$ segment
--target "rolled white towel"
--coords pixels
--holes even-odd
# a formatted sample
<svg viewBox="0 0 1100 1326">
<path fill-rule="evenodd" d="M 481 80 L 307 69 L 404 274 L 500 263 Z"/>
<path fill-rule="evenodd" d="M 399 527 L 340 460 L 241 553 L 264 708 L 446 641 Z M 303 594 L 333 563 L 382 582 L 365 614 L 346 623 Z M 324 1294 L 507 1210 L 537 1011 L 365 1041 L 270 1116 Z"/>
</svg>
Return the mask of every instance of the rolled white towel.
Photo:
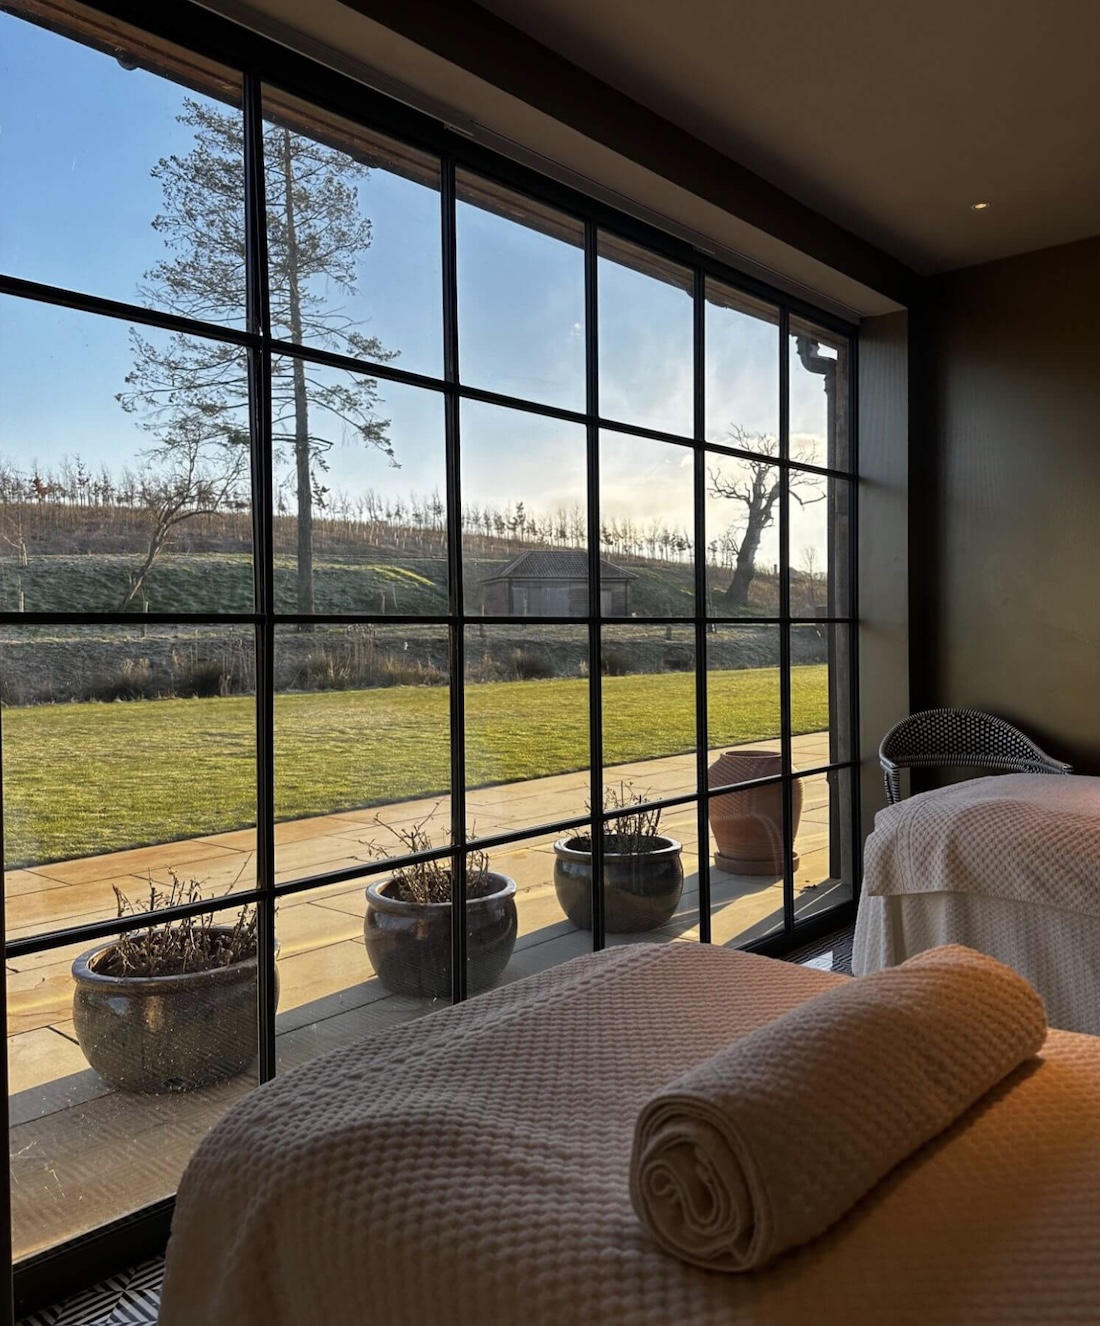
<svg viewBox="0 0 1100 1326">
<path fill-rule="evenodd" d="M 956 1121 L 969 1107 L 1040 1048 L 1047 1032 L 1042 998 L 1008 966 L 961 946 L 946 946 L 922 953 L 904 964 L 837 986 L 728 1046 L 655 1094 L 642 1109 L 636 1125 L 630 1173 L 631 1196 L 636 1213 L 664 1249 L 683 1260 L 712 1270 L 747 1271 L 824 1232 L 901 1161 Z"/>
</svg>

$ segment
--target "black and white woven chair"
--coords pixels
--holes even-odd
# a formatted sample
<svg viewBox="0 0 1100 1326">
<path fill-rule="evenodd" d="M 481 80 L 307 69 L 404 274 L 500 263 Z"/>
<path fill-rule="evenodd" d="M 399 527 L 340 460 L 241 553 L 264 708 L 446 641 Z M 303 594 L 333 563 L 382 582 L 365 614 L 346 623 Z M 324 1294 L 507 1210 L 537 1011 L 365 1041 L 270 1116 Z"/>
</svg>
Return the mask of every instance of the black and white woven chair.
<svg viewBox="0 0 1100 1326">
<path fill-rule="evenodd" d="M 1064 775 L 1072 772 L 1071 766 L 1050 757 L 1011 724 L 990 714 L 970 709 L 941 708 L 919 712 L 902 720 L 887 733 L 880 744 L 879 753 L 888 800 L 892 805 L 901 799 L 900 773 L 903 769 L 918 767 L 965 767 L 1003 772 L 1025 772 Z"/>
</svg>

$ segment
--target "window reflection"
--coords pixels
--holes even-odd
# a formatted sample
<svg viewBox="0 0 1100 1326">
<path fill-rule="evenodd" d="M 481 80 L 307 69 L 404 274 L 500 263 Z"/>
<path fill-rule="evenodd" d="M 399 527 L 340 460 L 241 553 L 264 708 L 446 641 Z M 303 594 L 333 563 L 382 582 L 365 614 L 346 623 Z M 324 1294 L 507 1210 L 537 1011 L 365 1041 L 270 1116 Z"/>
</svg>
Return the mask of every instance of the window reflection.
<svg viewBox="0 0 1100 1326">
<path fill-rule="evenodd" d="M 691 437 L 693 427 L 693 273 L 606 232 L 600 232 L 598 268 L 600 385 L 600 412 L 603 417 Z"/>
<path fill-rule="evenodd" d="M 779 436 L 778 358 L 779 354 L 778 309 L 710 278 L 706 283 L 705 362 L 706 436 L 709 442 L 742 447 L 751 450 L 767 450 L 765 444 Z"/>
<path fill-rule="evenodd" d="M 327 349 L 362 360 L 398 365 L 405 370 L 439 376 L 442 366 L 441 263 L 438 160 L 267 87 L 264 93 L 264 146 L 272 329 L 275 337 Z"/>
<path fill-rule="evenodd" d="M 574 410 L 585 408 L 585 352 L 583 224 L 467 171 L 458 172 L 457 238 L 460 360 L 462 381 L 504 394 L 548 403 Z"/>
</svg>

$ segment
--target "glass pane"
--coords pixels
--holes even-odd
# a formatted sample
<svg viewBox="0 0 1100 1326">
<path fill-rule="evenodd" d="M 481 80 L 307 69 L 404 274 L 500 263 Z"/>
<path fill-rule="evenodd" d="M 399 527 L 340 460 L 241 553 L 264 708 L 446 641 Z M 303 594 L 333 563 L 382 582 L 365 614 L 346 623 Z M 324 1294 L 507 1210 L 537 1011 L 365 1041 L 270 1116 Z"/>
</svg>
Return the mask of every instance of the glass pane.
<svg viewBox="0 0 1100 1326">
<path fill-rule="evenodd" d="M 712 943 L 738 947 L 783 930 L 782 800 L 780 783 L 766 787 L 723 793 L 709 801 L 711 866 L 710 871 Z"/>
<path fill-rule="evenodd" d="M 277 91 L 264 89 L 264 145 L 272 332 L 279 338 L 434 376 L 442 376 L 441 250 L 438 160 Z"/>
<path fill-rule="evenodd" d="M 364 940 L 367 905 L 366 886 L 386 884 L 388 877 L 376 876 L 281 897 L 275 922 L 279 948 L 279 1011 L 276 1022 L 277 1068 L 282 1073 L 332 1049 L 353 1044 L 383 1028 L 410 1020 L 449 1002 L 449 924 L 437 927 L 444 938 L 431 950 L 430 961 L 439 959 L 438 944 L 443 941 L 448 951 L 446 969 L 436 961 L 442 994 L 418 996 L 392 991 L 377 974 Z"/>
<path fill-rule="evenodd" d="M 446 627 L 316 627 L 307 633 L 284 627 L 276 632 L 275 675 L 276 880 L 299 879 L 407 852 L 400 837 L 413 825 L 429 821 L 441 847 L 449 840 L 449 671 Z"/>
<path fill-rule="evenodd" d="M 712 617 L 778 616 L 779 612 L 779 534 L 781 469 L 765 460 L 743 460 L 708 451 L 705 514 L 708 598 L 707 613 Z"/>
<path fill-rule="evenodd" d="M 851 754 L 850 657 L 850 627 L 791 626 L 791 693 L 792 757 L 794 769 L 806 769 L 849 759 Z"/>
<path fill-rule="evenodd" d="M 606 797 L 646 801 L 693 793 L 697 787 L 694 628 L 693 627 L 605 627 L 602 634 L 602 669 L 603 751 Z"/>
<path fill-rule="evenodd" d="M 650 809 L 639 803 L 629 806 L 625 815 L 609 822 L 605 830 L 604 893 L 605 926 L 609 944 L 699 940 L 698 855 L 698 808 L 694 801 L 660 811 Z M 626 789 L 626 796 L 617 788 L 619 805 L 638 795 L 638 789 Z M 616 799 L 614 793 L 608 798 L 609 808 Z M 583 851 L 574 855 L 583 864 Z"/>
<path fill-rule="evenodd" d="M 847 615 L 849 606 L 848 588 L 851 572 L 849 550 L 850 481 L 829 479 L 797 470 L 790 470 L 790 605 L 792 616 L 806 618 Z"/>
<path fill-rule="evenodd" d="M 846 339 L 792 317 L 790 324 L 790 456 L 792 460 L 838 469 L 848 469 L 850 465 L 847 368 L 848 358 Z"/>
<path fill-rule="evenodd" d="M 796 824 L 795 909 L 797 919 L 805 919 L 853 899 L 853 877 L 851 840 L 852 792 L 851 769 L 842 769 L 794 780 L 793 791 Z"/>
<path fill-rule="evenodd" d="M 163 900 L 177 878 L 181 887 L 199 886 L 206 896 L 255 886 L 255 664 L 251 629 L 150 627 L 144 632 L 122 628 L 6 628 L 2 644 L 4 829 L 8 935 L 9 939 L 114 917 L 119 907 L 116 884 L 137 911 L 149 906 L 151 889 Z"/>
<path fill-rule="evenodd" d="M 690 270 L 664 260 L 655 254 L 602 231 L 599 238 L 598 293 L 599 310 L 600 414 L 606 418 L 690 437 L 693 432 L 693 276 Z"/>
<path fill-rule="evenodd" d="M 600 436 L 601 529 L 601 615 L 614 617 L 645 616 L 692 617 L 694 610 L 694 453 L 687 447 L 605 431 Z"/>
<path fill-rule="evenodd" d="M 457 176 L 457 240 L 460 374 L 463 382 L 505 394 L 579 411 L 585 408 L 585 345 L 584 228 L 581 222 L 485 179 L 460 170 Z"/>
<path fill-rule="evenodd" d="M 712 789 L 776 776 L 782 773 L 780 673 L 780 627 L 771 626 L 712 625 L 707 636 L 708 787 Z M 709 800 L 712 942 L 737 946 L 782 928 L 782 821 L 775 818 L 776 793 L 760 789 Z M 776 822 L 781 836 L 776 842 Z"/>
<path fill-rule="evenodd" d="M 173 937 L 154 929 L 158 969 L 169 973 L 154 1016 L 149 1016 L 144 976 L 118 975 L 117 937 L 12 959 L 7 962 L 9 1100 L 14 1252 L 16 1261 L 78 1236 L 171 1195 L 196 1145 L 227 1110 L 256 1084 L 257 1021 L 255 947 L 247 912 L 234 908 L 216 912 L 205 940 L 193 934 L 189 943 L 235 971 L 235 979 L 192 968 L 186 975 L 173 974 L 178 950 L 186 941 L 178 922 L 172 924 Z M 151 952 L 143 931 L 125 941 L 128 968 L 147 971 Z M 235 942 L 229 933 L 243 915 L 245 924 Z"/>
<path fill-rule="evenodd" d="M 706 440 L 756 451 L 765 449 L 779 434 L 779 360 L 778 309 L 710 279 L 706 284 Z"/>
<path fill-rule="evenodd" d="M 466 628 L 466 724 L 467 832 L 474 837 L 485 837 L 521 828 L 534 827 L 583 814 L 590 802 L 588 640 L 585 628 L 561 626 L 473 626 Z"/>
<path fill-rule="evenodd" d="M 444 614 L 448 604 L 443 399 L 438 393 L 275 355 L 272 361 L 275 499 L 274 524 L 276 606 L 279 611 L 300 614 Z"/>
<path fill-rule="evenodd" d="M 498 980 L 504 982 L 533 974 L 591 951 L 591 933 L 568 919 L 559 895 L 557 883 L 559 853 L 555 846 L 573 835 L 568 833 L 535 836 L 491 850 L 488 854 L 488 869 L 514 883 L 516 887 L 517 936 L 510 958 Z"/>
<path fill-rule="evenodd" d="M 0 223 L 0 269 L 17 276 L 226 325 L 243 326 L 245 312 L 243 139 L 239 75 L 171 46 L 136 35 L 131 42 L 117 25 L 111 27 L 110 53 L 94 50 L 7 14 L 0 14 L 0 177 L 25 187 L 6 187 Z M 186 87 L 148 70 L 177 70 Z"/>
<path fill-rule="evenodd" d="M 780 628 L 776 626 L 736 626 L 716 623 L 707 636 L 707 700 L 708 746 L 713 757 L 709 785 L 713 787 L 767 777 L 781 772 Z"/>
<path fill-rule="evenodd" d="M 516 410 L 463 401 L 461 420 L 464 606 L 466 614 L 527 617 L 588 615 L 587 495 L 586 440 L 584 427 Z"/>
<path fill-rule="evenodd" d="M 246 360 L 240 348 L 213 341 L 171 334 L 21 299 L 1 298 L 0 303 L 0 457 L 0 602 L 7 611 L 249 612 L 253 606 L 251 474 Z"/>
</svg>

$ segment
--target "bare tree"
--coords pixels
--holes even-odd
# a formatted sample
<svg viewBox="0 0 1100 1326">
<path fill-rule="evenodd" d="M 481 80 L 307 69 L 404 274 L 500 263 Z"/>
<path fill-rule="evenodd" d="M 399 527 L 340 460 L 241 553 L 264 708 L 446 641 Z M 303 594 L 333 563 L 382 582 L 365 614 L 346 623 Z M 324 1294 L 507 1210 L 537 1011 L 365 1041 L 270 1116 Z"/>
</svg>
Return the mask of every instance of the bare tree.
<svg viewBox="0 0 1100 1326">
<path fill-rule="evenodd" d="M 179 421 L 174 432 L 166 436 L 162 444 L 149 453 L 150 463 L 140 477 L 139 500 L 149 517 L 148 541 L 141 564 L 131 575 L 116 610 L 125 611 L 143 591 L 149 575 L 179 525 L 194 518 L 247 509 L 250 475 L 246 439 L 230 435 L 210 437 L 198 417 Z M 153 462 L 162 462 L 160 469 Z"/>
<path fill-rule="evenodd" d="M 816 605 L 816 595 L 820 558 L 819 550 L 813 545 L 805 545 L 801 550 L 801 567 L 804 574 L 806 598 L 806 608 L 812 610 Z"/>
<path fill-rule="evenodd" d="M 732 521 L 727 533 L 735 552 L 732 578 L 726 589 L 715 595 L 715 602 L 725 611 L 744 610 L 748 605 L 750 587 L 756 573 L 756 562 L 763 534 L 775 521 L 777 504 L 781 490 L 781 469 L 771 461 L 778 453 L 778 440 L 765 434 L 752 434 L 739 425 L 732 425 L 727 434 L 730 445 L 754 453 L 753 458 L 738 458 L 740 472 L 733 478 L 712 467 L 709 471 L 709 493 L 736 502 L 743 508 Z M 821 476 L 796 470 L 789 470 L 789 497 L 802 508 L 825 499 L 825 485 Z M 791 456 L 793 460 L 807 462 L 812 458 L 801 452 Z"/>
</svg>

